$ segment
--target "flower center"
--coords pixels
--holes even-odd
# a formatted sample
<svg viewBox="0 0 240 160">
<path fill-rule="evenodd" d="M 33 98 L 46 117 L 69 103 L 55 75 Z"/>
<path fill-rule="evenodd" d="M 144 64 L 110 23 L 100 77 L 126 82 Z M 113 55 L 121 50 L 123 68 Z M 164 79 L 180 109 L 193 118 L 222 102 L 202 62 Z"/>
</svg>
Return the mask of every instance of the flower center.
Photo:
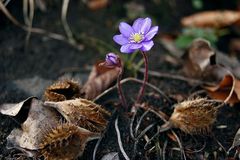
<svg viewBox="0 0 240 160">
<path fill-rule="evenodd" d="M 134 33 L 131 38 L 134 42 L 138 43 L 142 41 L 143 37 L 143 35 L 138 33 Z"/>
</svg>

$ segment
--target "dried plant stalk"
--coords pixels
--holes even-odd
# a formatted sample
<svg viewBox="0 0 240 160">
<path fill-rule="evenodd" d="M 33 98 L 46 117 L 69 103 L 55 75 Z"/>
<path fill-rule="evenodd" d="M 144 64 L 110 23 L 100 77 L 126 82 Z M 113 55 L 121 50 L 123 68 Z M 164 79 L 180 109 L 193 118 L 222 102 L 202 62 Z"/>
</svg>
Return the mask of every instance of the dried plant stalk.
<svg viewBox="0 0 240 160">
<path fill-rule="evenodd" d="M 170 123 L 173 127 L 181 129 L 184 132 L 190 134 L 199 134 L 209 132 L 212 125 L 215 122 L 217 114 L 217 109 L 215 106 L 213 101 L 210 101 L 204 98 L 199 98 L 192 100 L 188 100 L 180 103 L 175 106 L 175 109 L 169 120 Z"/>
<path fill-rule="evenodd" d="M 63 81 L 59 81 L 48 87 L 45 91 L 44 96 L 45 100 L 50 101 L 55 101 L 55 102 L 67 100 L 77 98 L 81 97 L 80 96 L 80 89 L 81 89 L 80 85 L 76 82 L 72 80 L 65 80 Z"/>
</svg>

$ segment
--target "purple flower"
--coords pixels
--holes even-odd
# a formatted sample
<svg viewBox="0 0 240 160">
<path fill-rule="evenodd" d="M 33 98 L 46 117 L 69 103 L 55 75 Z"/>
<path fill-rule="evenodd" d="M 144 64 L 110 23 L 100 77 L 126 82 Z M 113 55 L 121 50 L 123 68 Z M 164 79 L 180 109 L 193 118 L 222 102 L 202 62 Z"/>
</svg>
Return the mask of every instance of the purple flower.
<svg viewBox="0 0 240 160">
<path fill-rule="evenodd" d="M 121 34 L 119 35 L 115 35 L 113 38 L 114 41 L 119 44 L 122 45 L 120 51 L 123 53 L 131 53 L 138 49 L 142 51 L 148 51 L 152 48 L 154 44 L 152 40 L 152 39 L 156 34 L 158 31 L 158 26 L 151 27 L 151 23 L 152 23 L 150 18 L 137 18 L 139 19 L 135 20 L 132 26 L 124 22 L 121 22 L 119 26 L 119 29 Z"/>
<path fill-rule="evenodd" d="M 121 64 L 121 62 L 119 56 L 115 55 L 117 54 L 112 53 L 108 53 L 106 56 L 104 64 L 105 66 L 111 68 L 115 67 L 119 67 Z"/>
</svg>

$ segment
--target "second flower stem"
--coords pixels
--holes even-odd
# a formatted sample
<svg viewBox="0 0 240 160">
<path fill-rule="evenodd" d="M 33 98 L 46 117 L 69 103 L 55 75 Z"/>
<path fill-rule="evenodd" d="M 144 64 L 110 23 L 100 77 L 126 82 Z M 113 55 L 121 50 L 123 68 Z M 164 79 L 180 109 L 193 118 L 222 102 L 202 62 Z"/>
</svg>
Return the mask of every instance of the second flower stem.
<svg viewBox="0 0 240 160">
<path fill-rule="evenodd" d="M 143 83 L 139 91 L 138 96 L 136 102 L 137 103 L 139 103 L 141 99 L 143 96 L 145 89 L 146 83 L 148 80 L 148 58 L 145 52 L 141 51 L 141 53 L 144 59 L 145 70 L 144 74 L 144 78 Z"/>
<path fill-rule="evenodd" d="M 120 66 L 119 67 L 119 72 L 117 80 L 117 85 L 119 97 L 122 104 L 122 107 L 123 105 L 126 110 L 127 110 L 127 105 L 125 97 L 123 93 L 121 83 L 120 82 L 122 78 L 123 69 L 122 65 Z"/>
</svg>

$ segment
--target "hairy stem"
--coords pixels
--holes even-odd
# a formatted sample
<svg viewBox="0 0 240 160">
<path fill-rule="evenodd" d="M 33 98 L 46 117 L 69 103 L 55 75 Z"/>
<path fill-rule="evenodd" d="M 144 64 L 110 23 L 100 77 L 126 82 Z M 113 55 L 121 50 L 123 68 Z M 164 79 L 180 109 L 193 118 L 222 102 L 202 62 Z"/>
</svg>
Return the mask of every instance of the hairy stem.
<svg viewBox="0 0 240 160">
<path fill-rule="evenodd" d="M 141 99 L 143 96 L 145 89 L 146 84 L 148 80 L 148 60 L 147 56 L 145 52 L 141 51 L 142 55 L 144 59 L 145 70 L 144 74 L 144 78 L 143 83 L 139 91 L 138 96 L 136 102 L 137 103 L 139 103 Z"/>
<path fill-rule="evenodd" d="M 117 80 L 117 86 L 118 90 L 119 98 L 122 104 L 123 107 L 124 105 L 124 107 L 127 111 L 127 105 L 125 97 L 123 93 L 121 83 L 120 82 L 122 78 L 123 68 L 122 64 L 120 67 L 119 65 L 119 72 Z"/>
</svg>

